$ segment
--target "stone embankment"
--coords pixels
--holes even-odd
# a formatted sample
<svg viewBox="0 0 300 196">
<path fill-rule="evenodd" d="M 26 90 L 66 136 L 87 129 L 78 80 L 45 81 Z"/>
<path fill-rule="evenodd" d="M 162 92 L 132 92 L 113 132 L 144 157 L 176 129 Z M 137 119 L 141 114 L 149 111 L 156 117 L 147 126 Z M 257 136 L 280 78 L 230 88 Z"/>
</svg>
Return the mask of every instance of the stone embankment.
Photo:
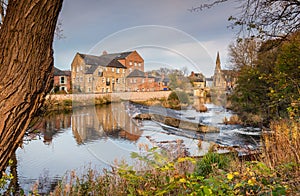
<svg viewBox="0 0 300 196">
<path fill-rule="evenodd" d="M 116 102 L 124 100 L 139 101 L 143 101 L 154 98 L 159 98 L 168 97 L 171 92 L 172 91 L 156 91 L 154 92 L 125 92 L 115 93 L 95 94 L 61 94 L 49 95 L 48 94 L 47 99 L 57 100 L 58 101 L 69 100 L 73 100 L 73 104 L 75 102 L 85 103 L 88 104 L 98 100 L 101 99 L 106 99 L 110 101 L 111 102 Z"/>
</svg>

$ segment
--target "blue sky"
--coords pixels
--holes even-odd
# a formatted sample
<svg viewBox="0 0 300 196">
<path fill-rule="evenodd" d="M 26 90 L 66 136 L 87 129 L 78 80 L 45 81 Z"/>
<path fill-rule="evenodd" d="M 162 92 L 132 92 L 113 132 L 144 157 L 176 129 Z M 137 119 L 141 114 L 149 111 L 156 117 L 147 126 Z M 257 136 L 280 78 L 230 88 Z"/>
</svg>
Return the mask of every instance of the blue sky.
<svg viewBox="0 0 300 196">
<path fill-rule="evenodd" d="M 227 50 L 228 46 L 235 38 L 235 32 L 227 27 L 229 24 L 228 17 L 237 13 L 236 4 L 232 1 L 201 12 L 190 12 L 189 9 L 207 1 L 203 0 L 132 0 L 65 0 L 60 15 L 60 19 L 63 24 L 63 29 L 64 39 L 55 39 L 54 46 L 54 50 L 55 66 L 61 69 L 70 69 L 71 64 L 76 52 L 99 55 L 105 50 L 109 53 L 120 52 L 131 50 L 137 50 L 145 60 L 145 69 L 148 70 L 164 67 L 180 69 L 186 67 L 191 71 L 202 72 L 208 77 L 212 75 L 215 64 L 216 52 L 220 52 L 222 67 L 227 66 Z"/>
</svg>

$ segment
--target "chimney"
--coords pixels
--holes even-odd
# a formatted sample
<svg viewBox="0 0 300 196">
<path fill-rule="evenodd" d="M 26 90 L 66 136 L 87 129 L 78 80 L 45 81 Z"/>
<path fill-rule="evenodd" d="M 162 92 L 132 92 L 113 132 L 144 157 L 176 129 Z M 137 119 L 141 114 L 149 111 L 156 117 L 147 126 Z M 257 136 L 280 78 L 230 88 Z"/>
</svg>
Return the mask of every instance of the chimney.
<svg viewBox="0 0 300 196">
<path fill-rule="evenodd" d="M 105 49 L 102 53 L 102 55 L 107 55 L 108 54 L 106 50 Z"/>
<path fill-rule="evenodd" d="M 191 77 L 194 77 L 195 75 L 194 71 L 191 72 Z"/>
</svg>

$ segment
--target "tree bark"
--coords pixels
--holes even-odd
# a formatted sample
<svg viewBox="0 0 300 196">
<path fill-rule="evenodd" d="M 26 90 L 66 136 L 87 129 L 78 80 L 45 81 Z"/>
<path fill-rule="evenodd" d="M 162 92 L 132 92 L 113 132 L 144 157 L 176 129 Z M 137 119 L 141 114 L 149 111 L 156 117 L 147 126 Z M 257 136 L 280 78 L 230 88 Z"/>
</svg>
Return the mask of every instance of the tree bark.
<svg viewBox="0 0 300 196">
<path fill-rule="evenodd" d="M 52 86 L 53 74 L 53 53 L 52 46 L 55 29 L 59 12 L 62 6 L 62 0 L 10 0 L 6 12 L 0 31 L 0 171 L 3 171 L 7 165 L 9 159 L 19 145 L 30 122 L 42 104 L 47 93 Z"/>
</svg>

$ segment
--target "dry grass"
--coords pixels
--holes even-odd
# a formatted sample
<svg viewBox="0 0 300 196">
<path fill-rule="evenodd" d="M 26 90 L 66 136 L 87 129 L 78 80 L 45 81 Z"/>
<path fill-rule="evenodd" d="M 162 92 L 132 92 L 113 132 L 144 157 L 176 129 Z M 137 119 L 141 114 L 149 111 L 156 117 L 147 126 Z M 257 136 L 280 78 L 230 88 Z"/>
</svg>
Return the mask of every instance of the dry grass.
<svg viewBox="0 0 300 196">
<path fill-rule="evenodd" d="M 299 166 L 300 164 L 300 123 L 293 121 L 284 120 L 277 122 L 271 122 L 271 128 L 272 132 L 263 135 L 264 149 L 264 162 L 268 164 L 270 167 L 274 168 L 279 165 L 292 162 Z"/>
<path fill-rule="evenodd" d="M 267 133 L 263 135 L 263 139 L 264 147 L 262 157 L 262 161 L 269 167 L 274 169 L 277 171 L 277 175 L 280 176 L 287 181 L 287 184 L 291 184 L 296 187 L 300 188 L 300 135 L 300 123 L 295 121 L 289 120 L 280 120 L 282 121 L 271 122 L 271 133 Z"/>
</svg>

